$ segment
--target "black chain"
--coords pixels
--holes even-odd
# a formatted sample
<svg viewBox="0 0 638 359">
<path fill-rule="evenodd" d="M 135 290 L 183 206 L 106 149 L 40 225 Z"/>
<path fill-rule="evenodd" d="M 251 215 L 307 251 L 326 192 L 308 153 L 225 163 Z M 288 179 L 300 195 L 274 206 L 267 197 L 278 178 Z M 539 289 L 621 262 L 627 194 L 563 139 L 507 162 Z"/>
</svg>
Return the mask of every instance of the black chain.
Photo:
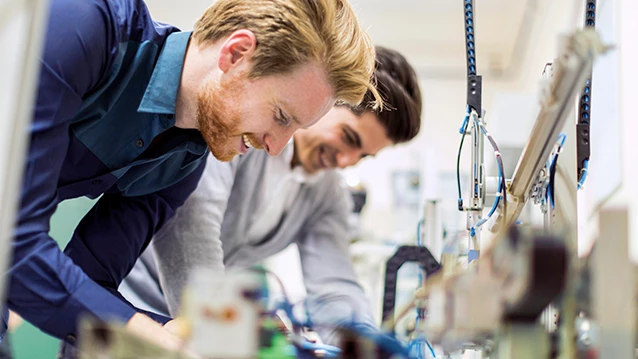
<svg viewBox="0 0 638 359">
<path fill-rule="evenodd" d="M 474 5 L 473 0 L 463 0 L 464 8 L 466 47 L 467 69 L 467 104 L 470 109 L 474 109 L 480 117 L 482 113 L 481 99 L 482 97 L 482 77 L 477 75 L 476 60 L 475 24 L 474 11 Z"/>
<path fill-rule="evenodd" d="M 473 0 L 464 0 L 465 24 L 466 45 L 467 57 L 467 77 L 476 75 L 476 63 L 474 33 L 474 11 Z"/>
<path fill-rule="evenodd" d="M 586 167 L 590 157 L 590 128 L 591 114 L 592 92 L 592 73 L 590 72 L 580 96 L 577 127 L 577 172 L 579 179 Z M 586 0 L 584 28 L 595 28 L 596 18 L 596 0 Z"/>
</svg>

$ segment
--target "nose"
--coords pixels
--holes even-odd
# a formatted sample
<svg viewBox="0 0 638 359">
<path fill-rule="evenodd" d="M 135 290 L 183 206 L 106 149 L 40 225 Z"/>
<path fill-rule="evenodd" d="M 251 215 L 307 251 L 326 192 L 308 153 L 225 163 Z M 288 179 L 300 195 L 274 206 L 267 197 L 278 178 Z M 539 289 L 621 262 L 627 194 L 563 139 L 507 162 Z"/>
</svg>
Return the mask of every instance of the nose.
<svg viewBox="0 0 638 359">
<path fill-rule="evenodd" d="M 359 160 L 360 156 L 357 151 L 346 151 L 344 152 L 338 152 L 337 155 L 337 166 L 342 169 L 356 164 Z"/>
<path fill-rule="evenodd" d="M 294 129 L 290 129 L 277 134 L 266 134 L 264 137 L 264 148 L 270 156 L 275 156 L 279 155 L 285 146 L 291 138 L 295 131 Z"/>
</svg>

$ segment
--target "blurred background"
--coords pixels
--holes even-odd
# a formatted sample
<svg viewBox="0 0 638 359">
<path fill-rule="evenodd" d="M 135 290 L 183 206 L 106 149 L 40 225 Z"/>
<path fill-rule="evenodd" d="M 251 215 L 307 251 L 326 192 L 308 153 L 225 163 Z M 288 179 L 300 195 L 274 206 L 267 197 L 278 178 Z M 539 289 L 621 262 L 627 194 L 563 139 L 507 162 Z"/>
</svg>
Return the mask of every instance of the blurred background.
<svg viewBox="0 0 638 359">
<path fill-rule="evenodd" d="M 353 214 L 352 254 L 361 280 L 380 316 L 383 263 L 399 244 L 415 242 L 417 224 L 422 217 L 426 201 L 436 201 L 440 206 L 443 227 L 449 238 L 465 227 L 465 217 L 456 210 L 456 162 L 460 127 L 465 113 L 466 95 L 466 67 L 462 0 L 351 0 L 362 23 L 376 43 L 399 51 L 409 60 L 418 73 L 424 101 L 422 131 L 412 143 L 387 149 L 343 173 L 349 185 L 359 190 L 365 189 L 365 205 L 360 214 Z M 582 26 L 584 0 L 475 0 L 475 20 L 478 74 L 483 76 L 483 104 L 489 129 L 503 152 L 506 176 L 510 176 L 536 117 L 541 74 L 546 64 L 556 56 L 560 34 Z M 601 149 L 593 142 L 592 154 L 606 152 L 608 161 L 592 161 L 591 172 L 604 173 L 604 178 L 592 178 L 589 187 L 597 190 L 581 192 L 579 205 L 589 208 L 616 193 L 622 177 L 620 133 L 618 53 L 614 50 L 597 64 L 594 80 L 602 90 L 593 97 L 600 105 L 591 108 L 605 113 L 605 128 L 598 128 L 603 121 L 594 121 L 592 131 L 610 136 Z M 155 20 L 173 24 L 187 31 L 212 0 L 146 0 Z M 58 342 L 25 323 L 12 336 L 12 345 L 18 359 L 54 358 Z M 52 221 L 52 235 L 63 246 L 77 223 L 93 202 L 86 199 L 63 202 Z M 300 270 L 290 270 L 291 266 L 298 268 L 298 256 L 294 247 L 269 260 L 268 266 L 281 276 L 293 301 L 302 297 L 305 293 Z M 597 27 L 607 42 L 618 43 L 621 36 L 617 23 L 620 0 L 598 0 Z M 416 285 L 414 268 L 406 267 L 403 287 L 412 291 Z M 496 175 L 491 155 L 486 154 L 489 175 Z M 469 167 L 461 166 L 463 172 Z"/>
</svg>

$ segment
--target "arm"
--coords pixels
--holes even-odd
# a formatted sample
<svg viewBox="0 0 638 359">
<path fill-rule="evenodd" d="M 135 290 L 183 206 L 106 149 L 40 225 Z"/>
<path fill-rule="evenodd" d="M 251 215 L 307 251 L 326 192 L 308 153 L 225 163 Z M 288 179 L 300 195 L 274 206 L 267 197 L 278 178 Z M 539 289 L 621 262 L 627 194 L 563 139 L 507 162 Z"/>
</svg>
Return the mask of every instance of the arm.
<svg viewBox="0 0 638 359">
<path fill-rule="evenodd" d="M 322 202 L 322 207 L 309 218 L 306 223 L 303 238 L 297 242 L 299 250 L 304 279 L 308 295 L 308 310 L 311 319 L 318 323 L 326 323 L 337 326 L 349 326 L 353 324 L 364 330 L 377 330 L 372 317 L 369 302 L 358 282 L 348 255 L 347 229 L 347 217 L 352 205 L 349 193 L 340 186 L 336 178 L 331 178 L 331 182 L 326 181 L 327 192 Z M 337 344 L 338 339 L 335 334 L 334 330 L 319 327 L 317 331 L 323 341 L 329 344 Z"/>
<path fill-rule="evenodd" d="M 48 235 L 50 219 L 58 204 L 57 185 L 62 165 L 69 143 L 69 122 L 81 105 L 82 97 L 100 80 L 111 59 L 111 50 L 116 47 L 107 9 L 90 1 L 56 0 L 51 3 L 47 38 L 42 56 L 42 65 L 27 157 L 20 206 L 13 245 L 13 260 L 9 269 L 10 281 L 7 298 L 8 307 L 42 330 L 59 338 L 75 333 L 77 319 L 81 314 L 90 313 L 104 320 L 114 319 L 125 322 L 129 320 L 135 312 L 131 307 L 123 303 L 90 279 L 85 273 L 60 251 L 55 241 Z"/>
<path fill-rule="evenodd" d="M 206 163 L 202 162 L 197 169 L 178 183 L 155 193 L 136 197 L 128 197 L 117 194 L 105 194 L 83 218 L 66 248 L 65 252 L 89 277 L 124 301 L 123 297 L 117 293 L 118 286 L 133 267 L 135 262 L 156 232 L 174 215 L 177 208 L 181 206 L 196 187 Z M 145 312 L 158 321 L 164 323 L 168 319 Z"/>
<path fill-rule="evenodd" d="M 116 289 L 124 278 L 132 268 L 135 262 L 156 232 L 171 218 L 196 187 L 206 163 L 202 162 L 198 168 L 178 183 L 157 192 L 142 196 L 128 197 L 118 194 L 104 194 L 94 206 L 83 218 L 64 252 L 95 281 L 106 288 Z"/>
<path fill-rule="evenodd" d="M 179 307 L 182 291 L 188 280 L 190 272 L 197 267 L 207 267 L 220 271 L 224 270 L 222 242 L 220 238 L 221 228 L 225 211 L 232 188 L 237 161 L 229 163 L 219 162 L 211 155 L 197 188 L 168 224 L 159 231 L 153 240 L 152 248 L 154 252 L 161 286 L 168 304 L 170 314 L 175 316 L 179 311 Z"/>
</svg>

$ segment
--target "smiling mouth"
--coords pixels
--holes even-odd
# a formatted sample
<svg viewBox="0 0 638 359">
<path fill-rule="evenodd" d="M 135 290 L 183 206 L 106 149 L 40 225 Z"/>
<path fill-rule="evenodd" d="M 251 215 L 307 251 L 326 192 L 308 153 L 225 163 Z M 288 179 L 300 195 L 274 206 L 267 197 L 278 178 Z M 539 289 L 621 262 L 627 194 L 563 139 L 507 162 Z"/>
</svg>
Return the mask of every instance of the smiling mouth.
<svg viewBox="0 0 638 359">
<path fill-rule="evenodd" d="M 250 149 L 250 148 L 254 148 L 253 144 L 250 141 L 247 135 L 245 134 L 243 134 L 242 137 L 243 142 L 246 147 Z"/>
<path fill-rule="evenodd" d="M 318 154 L 318 162 L 320 169 L 326 169 L 334 167 L 334 162 L 330 155 L 327 152 L 325 146 L 321 146 L 319 149 Z"/>
</svg>

